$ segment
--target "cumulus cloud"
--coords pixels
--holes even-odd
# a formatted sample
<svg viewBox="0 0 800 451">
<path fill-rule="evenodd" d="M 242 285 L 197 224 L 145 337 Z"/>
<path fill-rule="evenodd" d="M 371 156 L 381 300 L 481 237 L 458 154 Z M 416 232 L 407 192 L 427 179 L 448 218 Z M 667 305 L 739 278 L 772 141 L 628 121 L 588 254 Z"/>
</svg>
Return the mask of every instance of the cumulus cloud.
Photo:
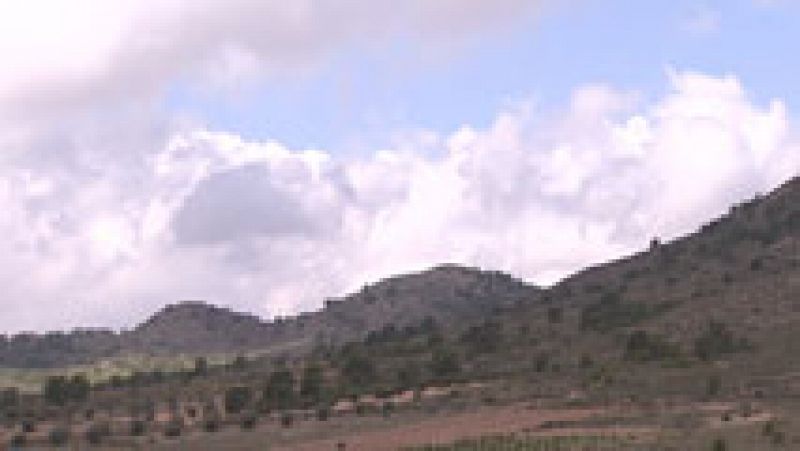
<svg viewBox="0 0 800 451">
<path fill-rule="evenodd" d="M 129 102 L 145 102 L 152 100 L 178 80 L 194 82 L 199 86 L 234 87 L 265 73 L 284 74 L 321 64 L 344 45 L 366 42 L 373 47 L 400 35 L 419 41 L 422 48 L 445 46 L 475 36 L 477 30 L 536 14 L 549 0 L 504 0 L 489 2 L 477 0 L 416 0 L 400 2 L 305 0 L 294 1 L 210 0 L 125 1 L 107 2 L 96 0 L 34 0 L 27 2 L 3 2 L 0 6 L 0 60 L 5 64 L 0 79 L 0 120 L 34 120 L 61 114 L 75 115 L 76 111 L 123 99 Z"/>
<path fill-rule="evenodd" d="M 755 104 L 736 77 L 714 77 L 688 71 L 668 74 L 669 91 L 661 98 L 645 104 L 638 95 L 601 84 L 578 87 L 561 111 L 543 112 L 529 105 L 499 112 L 490 127 L 464 126 L 448 133 L 433 131 L 401 136 L 396 145 L 361 158 L 342 158 L 324 149 L 291 149 L 277 141 L 256 142 L 174 118 L 157 106 L 165 89 L 177 80 L 226 86 L 255 75 L 309 69 L 355 38 L 371 35 L 373 44 L 402 34 L 428 47 L 470 38 L 473 30 L 536 12 L 549 1 L 410 1 L 391 5 L 370 1 L 250 2 L 179 1 L 114 3 L 85 1 L 4 3 L 0 7 L 0 59 L 8 64 L 0 76 L 0 249 L 0 283 L 4 288 L 2 330 L 48 329 L 90 325 L 128 326 L 167 302 L 197 297 L 267 316 L 317 308 L 326 296 L 340 295 L 378 277 L 444 262 L 456 262 L 509 271 L 536 283 L 550 283 L 581 267 L 635 251 L 654 236 L 671 238 L 690 231 L 744 197 L 770 189 L 800 171 L 800 152 L 784 103 Z"/>
<path fill-rule="evenodd" d="M 800 170 L 800 146 L 791 138 L 788 114 L 780 100 L 759 106 L 750 101 L 744 88 L 735 77 L 714 77 L 692 72 L 670 72 L 668 94 L 652 103 L 642 104 L 636 95 L 599 85 L 578 88 L 566 109 L 543 117 L 527 107 L 501 112 L 487 129 L 465 126 L 447 135 L 429 134 L 423 145 L 439 152 L 417 152 L 414 140 L 358 160 L 342 160 L 320 150 L 291 150 L 276 142 L 250 142 L 223 132 L 192 130 L 177 132 L 161 150 L 129 171 L 140 174 L 138 186 L 125 186 L 115 174 L 86 181 L 65 195 L 31 173 L 3 178 L 4 233 L 13 239 L 3 244 L 3 279 L 10 293 L 38 301 L 16 305 L 17 325 L 32 321 L 34 306 L 52 305 L 55 312 L 71 297 L 79 297 L 86 317 L 122 324 L 169 300 L 198 297 L 229 304 L 267 316 L 317 308 L 325 296 L 339 295 L 378 277 L 444 262 L 456 262 L 509 271 L 536 283 L 550 283 L 582 267 L 639 250 L 654 236 L 670 239 L 690 232 L 745 197 L 771 189 Z M 37 317 L 35 324 L 52 324 Z"/>
</svg>

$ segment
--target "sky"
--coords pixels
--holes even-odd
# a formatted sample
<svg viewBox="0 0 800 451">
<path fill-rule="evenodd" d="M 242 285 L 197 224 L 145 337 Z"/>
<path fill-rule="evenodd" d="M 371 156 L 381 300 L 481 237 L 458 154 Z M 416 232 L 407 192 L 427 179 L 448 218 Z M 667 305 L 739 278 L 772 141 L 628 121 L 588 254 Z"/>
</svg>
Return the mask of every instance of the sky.
<svg viewBox="0 0 800 451">
<path fill-rule="evenodd" d="M 561 0 L 298 0 L 294 2 L 238 0 L 34 0 L 0 3 L 0 235 L 0 333 L 95 327 L 129 328 L 166 304 L 199 299 L 269 318 L 318 309 L 326 298 L 340 296 L 383 277 L 449 262 L 505 271 L 532 283 L 548 285 L 580 269 L 639 251 L 655 236 L 667 241 L 691 232 L 743 200 L 771 190 L 800 172 L 800 136 L 798 132 L 800 62 L 795 55 L 800 36 L 800 2 L 785 0 Z"/>
</svg>

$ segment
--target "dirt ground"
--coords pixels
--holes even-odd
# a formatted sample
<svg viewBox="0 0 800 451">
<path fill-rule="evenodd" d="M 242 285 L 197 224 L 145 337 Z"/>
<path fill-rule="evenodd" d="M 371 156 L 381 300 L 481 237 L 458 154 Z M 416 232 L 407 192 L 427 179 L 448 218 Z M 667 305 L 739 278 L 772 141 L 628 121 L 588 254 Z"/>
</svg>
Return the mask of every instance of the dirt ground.
<svg viewBox="0 0 800 451">
<path fill-rule="evenodd" d="M 424 444 L 445 444 L 461 439 L 496 434 L 504 434 L 525 432 L 531 435 L 578 435 L 647 433 L 647 428 L 559 428 L 555 430 L 539 429 L 544 422 L 571 422 L 587 419 L 602 412 L 598 409 L 548 410 L 538 410 L 530 409 L 523 405 L 498 408 L 484 408 L 476 412 L 466 413 L 431 419 L 386 430 L 369 431 L 322 440 L 272 448 L 276 450 L 295 451 L 335 450 L 338 443 L 346 443 L 346 450 L 382 451 L 396 450 L 401 447 Z"/>
<path fill-rule="evenodd" d="M 208 449 L 243 450 L 263 449 L 287 451 L 313 451 L 336 450 L 339 443 L 344 443 L 348 451 L 358 450 L 371 451 L 396 450 L 402 447 L 433 443 L 443 444 L 466 438 L 498 434 L 523 433 L 531 435 L 632 435 L 641 436 L 652 432 L 652 428 L 627 426 L 621 427 L 571 427 L 568 423 L 590 419 L 601 414 L 609 414 L 608 408 L 535 409 L 523 404 L 501 407 L 483 407 L 470 412 L 415 415 L 395 415 L 391 419 L 375 418 L 358 419 L 353 417 L 333 419 L 323 424 L 316 422 L 285 428 L 272 424 L 264 424 L 252 431 L 221 431 L 214 435 L 189 436 L 173 443 L 160 443 L 158 449 L 183 449 L 204 450 Z M 553 428 L 541 427 L 547 423 L 555 424 L 559 422 L 567 425 Z"/>
</svg>

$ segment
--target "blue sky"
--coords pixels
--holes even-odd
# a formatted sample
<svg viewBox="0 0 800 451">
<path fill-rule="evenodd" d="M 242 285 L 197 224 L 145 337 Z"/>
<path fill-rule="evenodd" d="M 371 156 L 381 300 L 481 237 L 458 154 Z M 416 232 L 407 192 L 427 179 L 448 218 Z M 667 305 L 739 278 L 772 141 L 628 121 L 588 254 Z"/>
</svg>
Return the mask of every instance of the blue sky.
<svg viewBox="0 0 800 451">
<path fill-rule="evenodd" d="M 791 54 L 800 41 L 800 5 L 796 2 L 760 2 L 752 0 L 707 1 L 682 0 L 670 1 L 590 0 L 567 6 L 551 7 L 539 17 L 524 16 L 488 30 L 480 30 L 465 43 L 439 49 L 406 37 L 395 37 L 393 43 L 376 49 L 358 41 L 332 55 L 315 71 L 296 77 L 275 77 L 262 80 L 242 93 L 211 94 L 176 84 L 167 96 L 168 109 L 185 112 L 214 128 L 233 131 L 252 139 L 277 139 L 296 147 L 320 147 L 345 153 L 389 145 L 392 133 L 405 129 L 424 129 L 449 132 L 463 124 L 488 125 L 499 111 L 519 101 L 531 101 L 542 110 L 555 109 L 564 104 L 575 86 L 602 82 L 652 99 L 664 93 L 667 68 L 694 70 L 717 75 L 735 74 L 748 88 L 757 103 L 780 97 L 792 108 L 800 103 L 800 60 Z"/>
<path fill-rule="evenodd" d="M 401 0 L 170 0 L 32 0 L 0 3 L 0 245 L 0 284 L 4 289 L 0 333 L 82 326 L 130 327 L 167 303 L 195 298 L 268 317 L 317 309 L 326 297 L 342 295 L 383 277 L 448 262 L 505 271 L 533 283 L 548 285 L 580 269 L 639 251 L 655 236 L 667 240 L 689 233 L 743 199 L 768 191 L 800 173 L 800 59 L 800 2 L 788 0 Z"/>
</svg>

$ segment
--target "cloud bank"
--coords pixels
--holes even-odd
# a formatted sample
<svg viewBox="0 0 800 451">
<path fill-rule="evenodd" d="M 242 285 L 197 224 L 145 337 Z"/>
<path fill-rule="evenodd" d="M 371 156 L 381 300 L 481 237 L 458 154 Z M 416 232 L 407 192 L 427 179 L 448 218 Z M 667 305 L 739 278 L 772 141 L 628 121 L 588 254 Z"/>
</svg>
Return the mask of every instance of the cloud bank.
<svg viewBox="0 0 800 451">
<path fill-rule="evenodd" d="M 471 31 L 539 11 L 547 2 L 405 2 L 392 12 L 366 1 L 349 2 L 344 10 L 329 2 L 134 2 L 105 11 L 107 2 L 73 2 L 0 6 L 0 56 L 11 69 L 0 74 L 0 280 L 3 287 L 1 331 L 59 329 L 86 325 L 129 326 L 164 304 L 182 299 L 203 299 L 268 316 L 316 309 L 326 297 L 340 295 L 380 277 L 448 261 L 504 270 L 537 283 L 550 283 L 580 268 L 641 249 L 654 235 L 667 239 L 690 232 L 740 199 L 771 189 L 800 171 L 800 147 L 788 112 L 781 100 L 756 105 L 738 79 L 684 71 L 669 72 L 664 96 L 644 102 L 639 95 L 602 84 L 577 87 L 561 110 L 545 111 L 524 102 L 498 113 L 489 127 L 465 125 L 456 130 L 400 134 L 395 145 L 360 158 L 344 158 L 326 149 L 292 149 L 277 141 L 258 142 L 182 120 L 159 106 L 171 83 L 188 79 L 202 87 L 237 86 L 245 79 L 311 70 L 348 42 L 371 35 L 376 43 L 400 34 L 433 46 L 471 38 Z M 19 28 L 21 23 L 38 25 L 30 32 Z"/>
</svg>

